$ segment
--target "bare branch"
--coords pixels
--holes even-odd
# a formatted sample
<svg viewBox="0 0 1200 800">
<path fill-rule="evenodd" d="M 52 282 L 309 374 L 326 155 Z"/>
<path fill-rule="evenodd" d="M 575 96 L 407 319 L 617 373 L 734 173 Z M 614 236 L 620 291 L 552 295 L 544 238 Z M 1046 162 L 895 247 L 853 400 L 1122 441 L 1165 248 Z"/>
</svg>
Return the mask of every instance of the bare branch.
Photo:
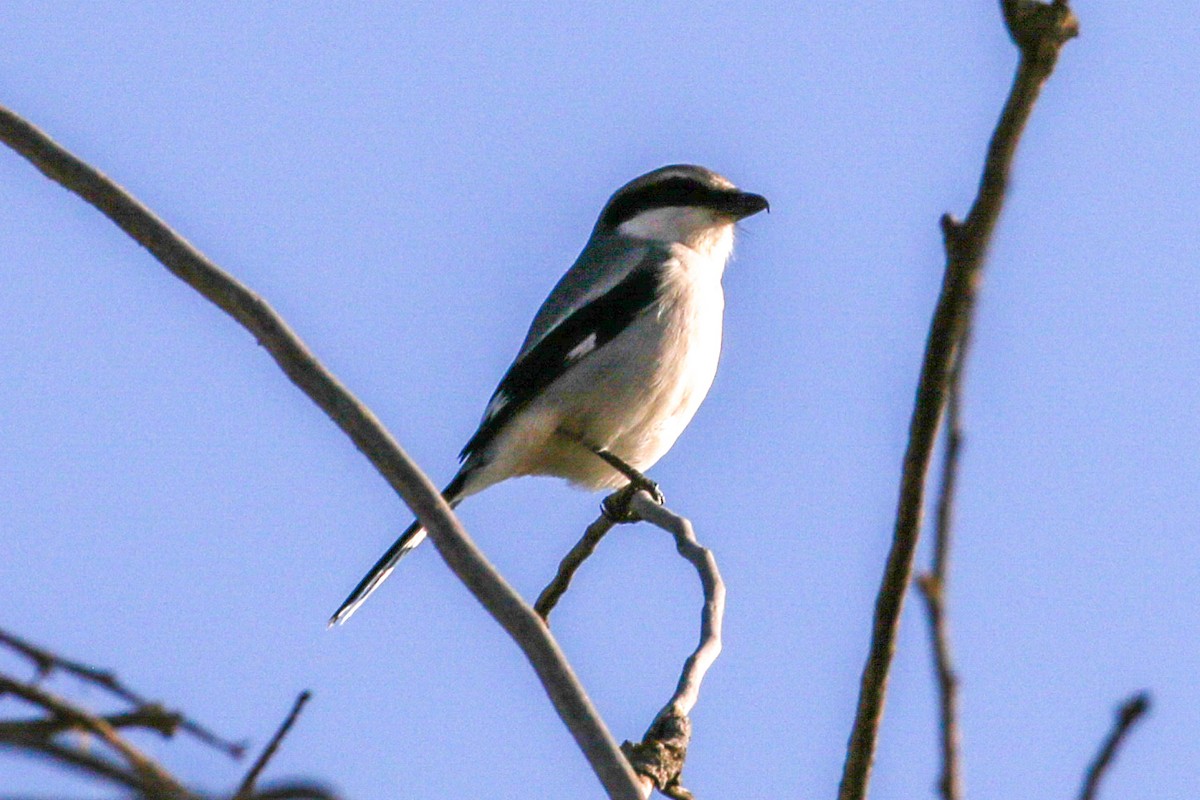
<svg viewBox="0 0 1200 800">
<path fill-rule="evenodd" d="M 253 795 L 255 785 L 258 778 L 278 749 L 283 739 L 294 725 L 302 709 L 311 697 L 311 693 L 307 690 L 300 693 L 291 710 L 263 751 L 247 773 L 235 795 L 234 800 L 245 800 Z"/>
<path fill-rule="evenodd" d="M 1132 696 L 1118 708 L 1113 727 L 1094 760 L 1085 773 L 1085 779 L 1079 796 L 1080 800 L 1095 800 L 1100 783 L 1114 759 L 1116 753 L 1130 730 L 1150 709 L 1151 701 L 1149 694 L 1143 691 Z"/>
<path fill-rule="evenodd" d="M 19 752 L 30 754 L 36 753 L 45 756 L 90 778 L 100 779 L 142 793 L 146 788 L 146 783 L 139 776 L 110 759 L 85 749 L 64 744 L 54 741 L 47 741 L 37 737 L 25 740 L 15 735 L 0 737 L 0 747 L 9 747 Z"/>
<path fill-rule="evenodd" d="M 702 614 L 701 635 L 698 647 L 686 662 L 675 693 L 659 716 L 673 709 L 683 715 L 689 714 L 697 702 L 702 681 L 722 649 L 722 627 L 726 590 L 712 552 L 698 543 L 690 521 L 659 505 L 644 491 L 640 491 L 632 497 L 632 510 L 647 522 L 673 535 L 675 539 L 677 551 L 695 567 L 702 583 L 705 602 Z"/>
<path fill-rule="evenodd" d="M 604 500 L 602 513 L 564 559 L 554 580 L 543 591 L 535 607 L 547 616 L 566 591 L 575 572 L 594 551 L 600 540 L 617 523 L 647 522 L 671 534 L 675 539 L 677 551 L 694 566 L 701 580 L 704 597 L 699 645 L 686 661 L 674 694 L 653 720 L 640 743 L 624 742 L 622 748 L 640 779 L 645 797 L 655 788 L 667 796 L 681 800 L 693 797 L 679 782 L 691 735 L 690 713 L 698 700 L 702 681 L 722 649 L 721 634 L 726 590 L 713 554 L 698 543 L 690 522 L 662 505 L 649 489 L 633 482 Z"/>
<path fill-rule="evenodd" d="M 603 513 L 586 529 L 582 537 L 563 559 L 554 578 L 541 592 L 534 605 L 534 610 L 548 623 L 549 615 L 568 588 L 574 575 L 583 562 L 594 553 L 595 549 L 606 534 L 614 527 L 615 523 L 607 514 Z"/>
<path fill-rule="evenodd" d="M 958 722 L 958 679 L 953 664 L 946 599 L 959 459 L 963 437 L 961 419 L 961 388 L 966 357 L 969 349 L 972 318 L 968 316 L 950 378 L 945 426 L 946 439 L 936 511 L 935 539 L 932 570 L 918 577 L 917 585 L 925 602 L 929 624 L 939 699 L 939 735 L 942 769 L 938 784 L 939 792 L 943 800 L 960 800 L 963 794 L 961 773 L 960 738 Z"/>
<path fill-rule="evenodd" d="M 947 261 L 941 292 L 931 324 L 922 365 L 903 467 L 893 541 L 876 601 L 870 649 L 861 680 L 859 699 L 839 790 L 839 800 L 861 800 L 865 798 L 883 710 L 888 677 L 903 603 L 913 570 L 913 560 L 920 531 L 927 473 L 946 401 L 949 373 L 971 312 L 983 261 L 1002 206 L 1014 152 L 1040 90 L 1052 71 L 1062 44 L 1078 33 L 1078 23 L 1064 0 L 1048 4 L 1019 0 L 1004 0 L 1003 6 L 1010 33 L 1020 48 L 1021 56 L 1011 92 L 990 143 L 978 194 L 966 221 L 961 223 L 946 215 L 942 219 Z"/>
<path fill-rule="evenodd" d="M 143 791 L 148 794 L 185 798 L 191 796 L 175 779 L 155 762 L 126 740 L 104 719 L 63 700 L 41 688 L 21 683 L 0 674 L 0 695 L 11 694 L 39 707 L 75 728 L 95 735 L 121 757 L 144 782 Z"/>
<path fill-rule="evenodd" d="M 169 711 L 157 705 L 142 706 L 130 712 L 98 716 L 114 729 L 137 728 L 155 731 L 165 738 L 172 737 L 180 725 L 181 718 L 179 714 Z M 61 717 L 21 720 L 10 720 L 0 721 L 0 738 L 48 739 L 62 732 L 76 727 L 70 721 Z"/>
<path fill-rule="evenodd" d="M 342 429 L 415 513 L 448 566 L 517 643 L 533 667 L 557 711 L 611 797 L 632 800 L 641 796 L 635 776 L 545 624 L 487 561 L 439 493 L 370 410 L 355 398 L 315 357 L 295 332 L 264 300 L 221 269 L 114 182 L 52 141 L 48 136 L 8 109 L 0 107 L 0 138 L 49 177 L 96 207 L 177 276 L 249 330 L 285 373 Z"/>
<path fill-rule="evenodd" d="M 675 539 L 677 552 L 694 566 L 702 583 L 704 598 L 700 639 L 696 649 L 685 662 L 675 693 L 654 719 L 641 742 L 637 744 L 626 742 L 623 747 L 638 773 L 651 778 L 658 789 L 668 796 L 681 799 L 692 797 L 679 783 L 691 732 L 690 714 L 698 700 L 703 678 L 722 650 L 722 628 L 726 590 L 714 556 L 710 550 L 699 544 L 690 521 L 661 505 L 645 490 L 638 490 L 630 499 L 630 510 L 643 520 L 671 534 Z"/>
<path fill-rule="evenodd" d="M 100 687 L 117 697 L 140 709 L 148 715 L 155 711 L 161 712 L 160 723 L 172 716 L 176 718 L 175 724 L 201 741 L 236 759 L 242 758 L 246 745 L 225 740 L 184 715 L 168 711 L 125 686 L 114 673 L 65 658 L 44 648 L 34 645 L 20 637 L 0 629 L 0 645 L 4 645 L 31 661 L 41 675 L 48 676 L 55 671 L 62 671 Z M 147 726 L 162 729 L 162 724 Z"/>
</svg>

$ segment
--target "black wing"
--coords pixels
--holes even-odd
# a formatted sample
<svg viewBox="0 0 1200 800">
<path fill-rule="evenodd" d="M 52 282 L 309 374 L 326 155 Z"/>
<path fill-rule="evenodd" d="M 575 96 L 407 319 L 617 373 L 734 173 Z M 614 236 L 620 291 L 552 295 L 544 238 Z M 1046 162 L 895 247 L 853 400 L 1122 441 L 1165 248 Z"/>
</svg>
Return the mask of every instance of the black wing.
<svg viewBox="0 0 1200 800">
<path fill-rule="evenodd" d="M 661 278 L 661 263 L 656 262 L 637 268 L 607 292 L 578 309 L 545 334 L 534 346 L 515 361 L 501 380 L 492 397 L 482 424 L 460 453 L 460 460 L 464 460 L 484 450 L 506 424 L 573 364 L 597 351 L 617 336 L 655 301 Z"/>
</svg>

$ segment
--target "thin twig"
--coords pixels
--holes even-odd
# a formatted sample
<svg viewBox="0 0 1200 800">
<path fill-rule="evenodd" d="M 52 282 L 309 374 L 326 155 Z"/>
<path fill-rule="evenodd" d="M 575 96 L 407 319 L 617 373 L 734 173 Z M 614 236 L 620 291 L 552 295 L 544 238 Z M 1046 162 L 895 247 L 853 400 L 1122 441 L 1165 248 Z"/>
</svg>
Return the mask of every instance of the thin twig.
<svg viewBox="0 0 1200 800">
<path fill-rule="evenodd" d="M 156 704 L 149 701 L 123 684 L 114 673 L 65 658 L 44 648 L 35 645 L 13 634 L 0 629 L 0 644 L 8 647 L 31 661 L 40 674 L 48 676 L 56 670 L 65 672 L 102 688 L 117 697 L 137 707 L 144 709 L 156 708 Z M 246 745 L 225 740 L 183 715 L 178 715 L 178 727 L 206 744 L 224 752 L 232 758 L 239 759 L 244 755 Z"/>
<path fill-rule="evenodd" d="M 1131 729 L 1150 709 L 1151 699 L 1148 693 L 1143 691 L 1132 696 L 1118 708 L 1112 729 L 1086 772 L 1079 798 L 1081 800 L 1095 800 L 1100 783 L 1111 764 L 1120 746 Z"/>
<path fill-rule="evenodd" d="M 939 495 L 936 506 L 935 544 L 931 570 L 918 578 L 918 587 L 925 602 L 929 624 L 939 700 L 939 736 L 942 768 L 938 783 L 939 792 L 943 800 L 960 800 L 963 794 L 961 771 L 960 736 L 958 721 L 958 679 L 953 663 L 948 614 L 946 602 L 959 457 L 963 438 L 961 418 L 961 391 L 965 361 L 969 349 L 972 318 L 968 316 L 950 378 L 945 425 L 946 441 L 943 456 Z"/>
<path fill-rule="evenodd" d="M 675 692 L 653 720 L 640 743 L 624 742 L 621 748 L 643 782 L 643 792 L 646 797 L 656 788 L 668 797 L 687 800 L 693 796 L 679 783 L 691 734 L 690 713 L 698 700 L 702 681 L 722 649 L 721 634 L 726 590 L 712 552 L 699 544 L 690 521 L 667 508 L 647 489 L 632 483 L 605 500 L 602 513 L 562 562 L 555 578 L 543 591 L 535 607 L 548 614 L 568 588 L 573 575 L 617 521 L 627 523 L 645 521 L 674 536 L 677 551 L 694 566 L 701 580 L 704 597 L 699 644 L 684 664 Z"/>
<path fill-rule="evenodd" d="M 179 715 L 156 705 L 142 707 L 129 712 L 101 716 L 97 716 L 114 729 L 135 728 L 155 731 L 165 738 L 173 736 L 180 723 Z M 8 720 L 0 721 L 0 738 L 17 738 L 48 739 L 64 731 L 75 727 L 70 720 L 59 717 L 21 720 Z"/>
<path fill-rule="evenodd" d="M 311 692 L 306 690 L 299 694 L 291 710 L 263 751 L 247 773 L 236 794 L 234 800 L 244 800 L 252 795 L 254 791 L 255 784 L 259 776 L 276 753 L 283 739 L 294 725 L 302 709 L 311 697 Z"/>
<path fill-rule="evenodd" d="M 0 695 L 11 694 L 28 702 L 69 723 L 72 727 L 94 734 L 125 760 L 132 770 L 144 779 L 147 793 L 184 798 L 191 796 L 186 789 L 159 765 L 126 740 L 109 724 L 102 718 L 59 698 L 42 688 L 21 683 L 0 674 Z"/>
<path fill-rule="evenodd" d="M 284 373 L 344 431 L 420 520 L 445 562 L 524 652 L 560 716 L 612 799 L 633 800 L 640 797 L 637 779 L 544 622 L 483 556 L 435 487 L 369 409 L 360 402 L 315 357 L 295 332 L 264 300 L 221 269 L 114 182 L 61 147 L 41 131 L 8 109 L 0 107 L 0 138 L 49 177 L 96 207 L 171 271 L 245 327 L 271 355 Z"/>
<path fill-rule="evenodd" d="M 689 714 L 698 700 L 701 683 L 722 649 L 722 627 L 726 590 L 712 551 L 699 544 L 690 521 L 659 504 L 645 491 L 640 491 L 633 496 L 631 509 L 647 522 L 671 534 L 675 538 L 677 551 L 694 566 L 702 583 L 704 598 L 700 638 L 697 648 L 686 661 L 675 693 L 659 715 L 672 709 L 683 715 Z"/>
<path fill-rule="evenodd" d="M 947 254 L 945 276 L 927 340 L 904 461 L 893 540 L 876 600 L 869 654 L 862 674 L 859 698 L 839 791 L 839 800 L 861 800 L 865 798 L 881 722 L 887 684 L 903 603 L 913 570 L 913 560 L 920 531 L 927 473 L 944 408 L 949 374 L 974 297 L 977 281 L 1004 199 L 1012 157 L 1041 88 L 1052 71 L 1062 44 L 1078 33 L 1078 24 L 1064 0 L 1048 4 L 1018 0 L 1004 0 L 1003 7 L 1010 33 L 1020 48 L 1021 56 L 1012 89 L 990 143 L 978 194 L 966 220 L 960 223 L 947 215 L 941 219 Z"/>
<path fill-rule="evenodd" d="M 640 743 L 626 743 L 622 746 L 638 773 L 651 779 L 659 790 L 669 797 L 685 800 L 692 795 L 679 783 L 691 734 L 690 713 L 698 702 L 702 681 L 722 650 L 722 628 L 726 590 L 713 553 L 699 544 L 690 521 L 658 503 L 646 490 L 635 492 L 630 501 L 630 512 L 674 536 L 677 552 L 693 565 L 702 583 L 704 599 L 699 643 L 684 665 L 674 694 L 656 716 Z"/>
<path fill-rule="evenodd" d="M 54 741 L 48 741 L 38 738 L 24 740 L 17 736 L 12 737 L 0 737 L 0 747 L 10 747 L 19 752 L 40 754 L 67 767 L 77 771 L 89 778 L 102 780 L 139 793 L 146 791 L 146 782 L 133 772 L 110 759 L 88 750 Z"/>
<path fill-rule="evenodd" d="M 585 560 L 593 554 L 600 541 L 616 524 L 607 514 L 601 514 L 585 531 L 581 538 L 562 560 L 555 576 L 539 595 L 534 605 L 535 612 L 548 622 L 549 615 L 568 588 L 575 573 Z"/>
</svg>

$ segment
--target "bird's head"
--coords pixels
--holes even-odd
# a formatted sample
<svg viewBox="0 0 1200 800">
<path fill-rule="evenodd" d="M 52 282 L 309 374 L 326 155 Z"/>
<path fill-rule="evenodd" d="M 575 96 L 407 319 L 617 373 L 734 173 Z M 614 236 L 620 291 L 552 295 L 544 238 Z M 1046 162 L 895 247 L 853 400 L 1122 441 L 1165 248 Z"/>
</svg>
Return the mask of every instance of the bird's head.
<svg viewBox="0 0 1200 800">
<path fill-rule="evenodd" d="M 767 200 L 760 195 L 741 191 L 729 180 L 710 170 L 695 165 L 669 165 L 638 177 L 616 191 L 602 210 L 595 233 L 612 234 L 667 243 L 679 243 L 702 252 L 731 247 L 734 223 L 770 207 Z"/>
</svg>

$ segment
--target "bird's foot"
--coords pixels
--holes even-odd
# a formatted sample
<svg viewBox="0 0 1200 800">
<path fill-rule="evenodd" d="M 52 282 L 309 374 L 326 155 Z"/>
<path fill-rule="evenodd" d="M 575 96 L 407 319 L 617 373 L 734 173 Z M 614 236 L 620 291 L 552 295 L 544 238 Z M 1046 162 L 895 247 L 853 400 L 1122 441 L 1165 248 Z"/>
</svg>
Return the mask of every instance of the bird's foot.
<svg viewBox="0 0 1200 800">
<path fill-rule="evenodd" d="M 610 521 L 616 524 L 639 522 L 640 518 L 633 512 L 630 506 L 633 495 L 640 489 L 631 483 L 608 496 L 600 503 L 601 514 Z"/>
<path fill-rule="evenodd" d="M 666 501 L 658 484 L 639 473 L 637 477 L 630 477 L 629 483 L 606 497 L 600 504 L 600 512 L 614 523 L 641 522 L 641 518 L 631 509 L 630 504 L 635 495 L 639 492 L 646 492 L 658 505 L 664 505 Z"/>
</svg>

